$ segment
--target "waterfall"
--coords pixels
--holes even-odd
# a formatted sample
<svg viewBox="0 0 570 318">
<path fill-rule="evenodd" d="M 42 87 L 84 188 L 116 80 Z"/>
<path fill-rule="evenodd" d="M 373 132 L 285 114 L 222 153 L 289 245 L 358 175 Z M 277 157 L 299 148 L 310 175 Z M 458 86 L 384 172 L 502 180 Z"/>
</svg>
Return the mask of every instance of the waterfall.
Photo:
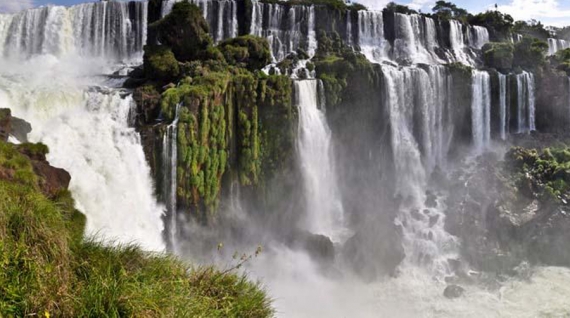
<svg viewBox="0 0 570 318">
<path fill-rule="evenodd" d="M 388 60 L 388 53 L 390 49 L 390 45 L 384 36 L 384 28 L 382 11 L 362 11 L 358 11 L 358 41 L 361 51 L 370 61 L 378 63 L 382 62 L 384 60 Z"/>
<path fill-rule="evenodd" d="M 308 228 L 312 233 L 325 235 L 337 242 L 341 241 L 345 230 L 343 206 L 340 198 L 340 194 L 337 184 L 337 178 L 334 167 L 332 145 L 332 137 L 323 110 L 318 107 L 318 80 L 306 80 L 304 81 L 295 81 L 296 99 L 299 111 L 299 132 L 298 147 L 300 163 L 306 195 L 307 221 Z"/>
<path fill-rule="evenodd" d="M 498 75 L 499 81 L 499 87 L 500 91 L 499 98 L 499 103 L 500 125 L 500 137 L 502 140 L 506 140 L 507 128 L 508 127 L 507 122 L 507 76 L 499 73 Z"/>
<path fill-rule="evenodd" d="M 395 193 L 404 199 L 396 223 L 402 226 L 404 234 L 404 246 L 407 263 L 424 265 L 437 275 L 449 273 L 447 259 L 455 257 L 457 246 L 456 239 L 445 231 L 443 209 L 425 207 L 427 179 L 434 159 L 422 160 L 421 143 L 427 148 L 427 143 L 433 146 L 425 150 L 426 154 L 437 152 L 433 150 L 443 147 L 452 130 L 444 124 L 448 111 L 448 101 L 442 98 L 442 94 L 450 87 L 447 76 L 442 68 L 433 69 L 429 73 L 419 68 L 407 68 L 400 70 L 387 66 L 384 71 L 386 95 L 385 103 L 388 107 L 391 132 L 391 142 L 396 180 Z M 420 113 L 421 119 L 422 142 L 417 141 L 414 133 L 414 109 L 424 107 Z M 410 92 L 408 87 L 421 86 L 423 90 Z M 430 219 L 439 220 L 430 226 Z"/>
<path fill-rule="evenodd" d="M 522 73 L 516 75 L 517 87 L 517 133 L 527 133 L 535 130 L 535 91 L 534 74 L 524 71 Z"/>
<path fill-rule="evenodd" d="M 134 129 L 129 126 L 130 113 L 134 111 L 135 104 L 130 96 L 122 97 L 121 93 L 112 91 L 103 92 L 74 88 L 71 83 L 59 84 L 60 78 L 55 81 L 48 75 L 33 72 L 25 75 L 25 85 L 13 81 L 13 77 L 0 74 L 0 90 L 8 97 L 1 104 L 12 109 L 14 115 L 26 119 L 32 124 L 33 130 L 29 138 L 33 142 L 42 142 L 49 146 L 50 152 L 47 158 L 52 165 L 63 168 L 71 174 L 70 190 L 76 202 L 76 207 L 87 216 L 87 234 L 123 243 L 138 243 L 145 249 L 159 251 L 163 249 L 161 216 L 163 212 L 153 196 L 153 184 L 141 143 L 140 137 Z M 38 74 L 44 78 L 37 79 Z"/>
<path fill-rule="evenodd" d="M 217 43 L 226 39 L 238 36 L 238 23 L 237 14 L 238 0 L 189 0 L 189 2 L 194 4 L 200 8 L 203 14 L 204 19 L 206 20 L 210 28 L 210 34 L 215 42 Z M 162 0 L 161 16 L 165 16 L 170 13 L 174 4 L 183 0 Z"/>
<path fill-rule="evenodd" d="M 548 38 L 547 43 L 548 41 L 548 56 L 553 55 L 560 50 L 564 50 L 565 49 L 570 48 L 570 42 L 564 40 L 551 38 Z"/>
<path fill-rule="evenodd" d="M 474 146 L 477 152 L 481 151 L 488 146 L 490 139 L 490 117 L 491 99 L 490 88 L 491 90 L 490 81 L 490 77 L 488 73 L 483 71 L 478 71 L 474 70 L 472 74 L 472 100 L 471 105 L 472 127 L 472 133 Z"/>
<path fill-rule="evenodd" d="M 469 39 L 468 37 L 468 42 L 470 46 L 477 49 L 481 49 L 485 44 L 489 42 L 489 34 L 487 28 L 479 26 L 470 26 L 469 29 L 468 33 Z"/>
<path fill-rule="evenodd" d="M 289 53 L 295 52 L 301 48 L 311 55 L 313 55 L 317 47 L 315 24 L 315 15 L 314 6 L 296 5 L 286 6 L 276 3 L 266 3 L 257 1 L 253 1 L 251 34 L 257 36 L 266 38 L 270 45 L 274 62 L 282 61 Z"/>
<path fill-rule="evenodd" d="M 162 191 L 163 199 L 166 205 L 166 215 L 168 219 L 168 226 L 167 230 L 169 241 L 169 249 L 176 253 L 177 249 L 178 220 L 177 209 L 177 181 L 178 153 L 177 144 L 179 113 L 181 105 L 179 103 L 176 108 L 175 118 L 171 124 L 167 126 L 166 131 L 163 137 L 162 164 L 163 182 L 163 189 Z"/>
<path fill-rule="evenodd" d="M 123 60 L 142 57 L 142 48 L 146 41 L 147 9 L 147 2 L 106 2 L 86 3 L 70 7 L 50 6 L 27 10 L 13 15 L 0 15 L 0 48 L 3 55 L 12 58 L 27 58 L 33 55 L 46 54 L 61 56 L 73 54 L 92 57 L 103 57 L 108 59 Z"/>
<path fill-rule="evenodd" d="M 350 11 L 346 11 L 346 36 L 347 39 L 346 42 L 347 45 L 352 46 L 354 45 L 352 30 L 352 12 Z"/>
</svg>

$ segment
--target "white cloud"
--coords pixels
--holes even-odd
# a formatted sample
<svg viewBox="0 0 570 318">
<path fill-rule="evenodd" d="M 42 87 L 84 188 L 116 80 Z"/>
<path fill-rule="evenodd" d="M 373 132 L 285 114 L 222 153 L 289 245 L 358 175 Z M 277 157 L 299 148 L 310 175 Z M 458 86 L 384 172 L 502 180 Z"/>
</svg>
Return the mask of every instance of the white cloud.
<svg viewBox="0 0 570 318">
<path fill-rule="evenodd" d="M 412 2 L 407 5 L 412 9 L 417 10 L 419 10 L 425 7 L 429 7 L 429 8 L 433 7 L 434 1 L 432 0 L 413 0 Z"/>
<path fill-rule="evenodd" d="M 535 19 L 540 20 L 560 18 L 570 18 L 570 10 L 566 9 L 562 9 L 558 0 L 512 0 L 510 4 L 505 5 L 501 5 L 498 7 L 500 11 L 510 14 L 517 20 L 524 20 Z"/>
<path fill-rule="evenodd" d="M 34 7 L 34 0 L 0 0 L 0 13 L 8 13 L 17 12 L 26 9 Z"/>
</svg>

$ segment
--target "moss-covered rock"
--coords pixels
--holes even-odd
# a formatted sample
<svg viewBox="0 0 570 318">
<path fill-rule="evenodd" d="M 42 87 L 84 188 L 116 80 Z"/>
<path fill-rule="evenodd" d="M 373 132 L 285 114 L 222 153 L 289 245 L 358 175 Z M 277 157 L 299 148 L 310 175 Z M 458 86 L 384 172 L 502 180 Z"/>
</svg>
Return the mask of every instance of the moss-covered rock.
<svg viewBox="0 0 570 318">
<path fill-rule="evenodd" d="M 502 42 L 491 42 L 484 45 L 482 49 L 483 57 L 486 66 L 492 68 L 500 70 L 507 70 L 511 69 L 513 65 L 514 53 L 514 46 L 512 43 Z"/>
<path fill-rule="evenodd" d="M 149 26 L 149 31 L 156 35 L 158 41 L 165 46 L 170 47 L 175 56 L 178 61 L 187 61 L 197 59 L 203 51 L 207 49 L 212 44 L 212 40 L 209 34 L 209 27 L 200 10 L 197 6 L 186 1 L 175 3 L 171 12 L 165 17 Z"/>
<path fill-rule="evenodd" d="M 522 40 L 514 45 L 514 52 L 513 67 L 520 67 L 525 69 L 534 70 L 541 67 L 545 64 L 545 56 L 548 49 L 548 45 L 547 43 L 536 38 L 525 36 Z"/>
<path fill-rule="evenodd" d="M 232 65 L 242 65 L 246 68 L 252 71 L 261 69 L 271 62 L 271 52 L 268 43 L 266 39 L 249 35 L 226 40 L 219 44 L 220 49 L 227 62 Z"/>
<path fill-rule="evenodd" d="M 180 69 L 177 61 L 172 51 L 167 46 L 145 46 L 144 51 L 144 71 L 147 78 L 158 81 L 167 82 L 176 79 L 180 74 Z"/>
</svg>

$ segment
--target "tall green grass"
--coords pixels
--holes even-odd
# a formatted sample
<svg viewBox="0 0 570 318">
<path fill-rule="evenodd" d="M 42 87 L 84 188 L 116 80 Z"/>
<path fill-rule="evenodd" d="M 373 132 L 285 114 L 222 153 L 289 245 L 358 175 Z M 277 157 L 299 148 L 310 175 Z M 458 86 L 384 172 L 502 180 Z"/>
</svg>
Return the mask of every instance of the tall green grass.
<svg viewBox="0 0 570 318">
<path fill-rule="evenodd" d="M 235 273 L 223 273 L 213 268 L 193 268 L 169 256 L 146 253 L 135 246 L 108 246 L 96 241 L 82 238 L 86 218 L 75 209 L 70 193 L 65 191 L 52 200 L 45 197 L 38 189 L 38 176 L 32 178 L 18 179 L 0 179 L 0 317 L 46 316 L 57 317 L 268 317 L 273 315 L 270 301 L 260 286 Z M 33 171 L 26 157 L 18 154 L 14 146 L 0 142 L 0 169 Z M 19 162 L 11 164 L 11 159 Z"/>
</svg>

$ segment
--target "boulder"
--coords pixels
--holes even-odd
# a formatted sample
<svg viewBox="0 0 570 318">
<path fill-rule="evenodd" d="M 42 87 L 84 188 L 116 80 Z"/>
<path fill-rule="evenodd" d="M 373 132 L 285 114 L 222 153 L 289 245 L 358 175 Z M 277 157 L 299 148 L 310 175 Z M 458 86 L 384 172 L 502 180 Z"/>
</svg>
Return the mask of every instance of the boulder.
<svg viewBox="0 0 570 318">
<path fill-rule="evenodd" d="M 453 299 L 461 297 L 464 293 L 465 292 L 464 288 L 461 287 L 457 285 L 450 285 L 445 288 L 444 293 L 443 293 L 445 297 L 449 299 Z"/>
</svg>

